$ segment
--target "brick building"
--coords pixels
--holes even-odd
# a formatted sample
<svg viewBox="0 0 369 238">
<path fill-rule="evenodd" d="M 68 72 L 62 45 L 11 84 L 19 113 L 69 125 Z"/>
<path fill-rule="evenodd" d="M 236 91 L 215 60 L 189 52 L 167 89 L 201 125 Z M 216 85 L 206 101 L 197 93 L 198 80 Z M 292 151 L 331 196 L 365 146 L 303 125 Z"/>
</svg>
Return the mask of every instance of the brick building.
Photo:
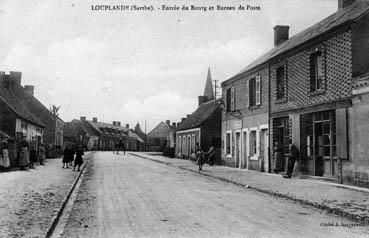
<svg viewBox="0 0 369 238">
<path fill-rule="evenodd" d="M 269 141 L 268 137 L 269 101 L 268 93 L 269 87 L 269 69 L 267 64 L 262 64 L 250 70 L 245 70 L 225 81 L 221 84 L 225 103 L 225 109 L 222 113 L 222 142 L 223 150 L 221 154 L 222 164 L 233 167 L 262 171 L 269 171 Z"/>
<path fill-rule="evenodd" d="M 282 147 L 286 167 L 288 155 L 288 142 L 290 138 L 300 151 L 300 157 L 299 170 L 301 174 L 324 177 L 339 180 L 342 171 L 344 183 L 352 184 L 369 187 L 368 179 L 369 165 L 368 158 L 369 150 L 366 145 L 368 138 L 367 120 L 368 116 L 369 54 L 369 2 L 362 0 L 339 0 L 337 12 L 289 39 L 288 26 L 278 26 L 274 27 L 275 47 L 248 66 L 237 75 L 224 83 L 223 90 L 228 90 L 227 86 L 237 82 L 236 78 L 259 72 L 256 78 L 260 76 L 260 104 L 262 109 L 263 100 L 269 100 L 266 110 L 258 113 L 269 112 L 270 146 L 278 142 Z M 235 99 L 234 110 L 238 109 L 237 100 L 247 100 L 248 95 L 243 96 L 237 96 L 238 91 L 242 92 L 242 88 L 245 84 L 235 85 L 235 89 L 231 89 L 236 96 L 231 96 L 231 105 Z M 272 155 L 274 148 L 269 148 Z M 223 119 L 223 125 L 228 121 Z M 246 93 L 251 89 L 246 88 Z M 250 115 L 251 119 L 256 116 Z M 266 73 L 262 73 L 264 68 Z M 226 133 L 225 129 L 222 134 Z"/>
<path fill-rule="evenodd" d="M 176 133 L 176 153 L 177 157 L 188 159 L 195 159 L 195 148 L 196 142 L 205 152 L 209 149 L 211 145 L 215 148 L 216 156 L 216 162 L 219 163 L 220 146 L 221 136 L 221 112 L 219 106 L 219 100 L 214 100 L 214 94 L 210 71 L 209 69 L 205 86 L 204 95 L 198 97 L 198 108 L 193 113 L 182 119 L 177 128 Z"/>
</svg>

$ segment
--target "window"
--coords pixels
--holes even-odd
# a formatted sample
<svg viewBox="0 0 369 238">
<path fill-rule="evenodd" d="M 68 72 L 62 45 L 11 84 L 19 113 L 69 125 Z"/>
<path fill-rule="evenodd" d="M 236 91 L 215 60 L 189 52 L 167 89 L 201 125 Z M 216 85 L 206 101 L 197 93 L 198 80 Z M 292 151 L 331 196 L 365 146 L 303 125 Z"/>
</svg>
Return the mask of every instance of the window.
<svg viewBox="0 0 369 238">
<path fill-rule="evenodd" d="M 178 152 L 181 153 L 182 151 L 182 140 L 181 142 L 182 137 L 180 135 L 178 138 L 178 143 L 177 141 L 178 147 Z"/>
<path fill-rule="evenodd" d="M 229 88 L 228 88 L 226 92 L 226 110 L 227 112 L 234 111 L 235 109 L 235 88 L 233 87 Z"/>
<path fill-rule="evenodd" d="M 313 92 L 322 89 L 323 70 L 323 66 L 322 57 L 321 51 L 317 51 L 310 56 L 310 91 Z"/>
<path fill-rule="evenodd" d="M 227 155 L 231 154 L 231 134 L 232 133 L 228 132 L 226 134 L 226 147 L 225 145 L 226 153 Z"/>
<path fill-rule="evenodd" d="M 226 92 L 226 110 L 227 112 L 231 111 L 231 88 L 228 88 Z"/>
<path fill-rule="evenodd" d="M 256 155 L 257 151 L 257 146 L 256 135 L 256 131 L 251 131 L 250 136 L 250 156 L 252 156 Z"/>
<path fill-rule="evenodd" d="M 252 107 L 260 104 L 260 100 L 261 86 L 260 76 L 259 75 L 255 77 L 250 79 L 248 83 L 249 99 L 249 107 Z"/>
<path fill-rule="evenodd" d="M 276 96 L 277 100 L 280 99 L 284 99 L 285 97 L 285 71 L 283 66 L 282 66 L 278 68 L 276 72 L 277 76 L 277 81 L 276 90 L 277 88 Z"/>
</svg>

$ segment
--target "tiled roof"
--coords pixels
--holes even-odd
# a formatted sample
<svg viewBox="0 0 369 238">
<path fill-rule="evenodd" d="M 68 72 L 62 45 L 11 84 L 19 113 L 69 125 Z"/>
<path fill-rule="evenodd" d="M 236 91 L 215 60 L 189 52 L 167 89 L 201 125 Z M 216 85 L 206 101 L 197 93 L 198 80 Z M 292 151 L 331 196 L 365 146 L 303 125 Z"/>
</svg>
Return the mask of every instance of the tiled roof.
<svg viewBox="0 0 369 238">
<path fill-rule="evenodd" d="M 265 63 L 271 59 L 296 47 L 308 41 L 320 36 L 329 31 L 344 24 L 352 21 L 358 18 L 369 11 L 369 0 L 356 0 L 356 2 L 344 8 L 339 10 L 333 14 L 312 26 L 301 32 L 295 35 L 266 53 L 243 69 L 236 75 L 229 79 L 230 80 L 256 67 Z M 223 82 L 222 84 L 228 81 Z"/>
<path fill-rule="evenodd" d="M 155 138 L 166 137 L 170 130 L 173 129 L 169 125 L 162 121 L 147 134 L 147 137 Z"/>
<path fill-rule="evenodd" d="M 26 120 L 40 126 L 45 127 L 45 125 L 34 115 L 29 111 L 24 103 L 12 93 L 2 86 L 0 86 L 0 100 L 2 100 L 5 104 L 9 106 L 10 109 L 14 111 L 17 115 L 25 120 Z"/>
<path fill-rule="evenodd" d="M 88 124 L 92 126 L 95 130 L 102 134 L 113 135 L 119 135 L 119 133 L 114 133 L 117 131 L 122 131 L 127 132 L 128 129 L 125 127 L 120 126 L 116 126 L 112 124 L 100 122 L 87 121 Z"/>
<path fill-rule="evenodd" d="M 215 103 L 214 100 L 202 104 L 185 120 L 181 123 L 177 129 L 177 131 L 189 129 L 199 127 L 208 117 L 212 115 L 212 113 L 219 107 L 215 106 L 216 102 Z"/>
<path fill-rule="evenodd" d="M 129 130 L 129 135 L 128 136 L 136 139 L 140 142 L 142 143 L 145 141 L 139 137 L 136 133 L 131 130 Z"/>
</svg>

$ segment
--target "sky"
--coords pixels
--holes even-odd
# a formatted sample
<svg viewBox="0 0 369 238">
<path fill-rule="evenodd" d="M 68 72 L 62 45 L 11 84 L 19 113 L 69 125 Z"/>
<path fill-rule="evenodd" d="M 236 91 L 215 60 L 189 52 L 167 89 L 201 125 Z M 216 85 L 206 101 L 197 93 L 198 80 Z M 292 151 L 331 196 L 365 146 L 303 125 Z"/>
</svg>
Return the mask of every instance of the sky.
<svg viewBox="0 0 369 238">
<path fill-rule="evenodd" d="M 213 80 L 220 82 L 227 80 L 273 47 L 273 26 L 278 25 L 289 25 L 292 36 L 323 19 L 337 10 L 337 0 L 152 0 L 0 0 L 0 71 L 22 71 L 22 85 L 35 85 L 35 95 L 45 106 L 56 105 L 60 106 L 59 116 L 66 122 L 85 116 L 90 120 L 95 117 L 104 122 L 120 121 L 133 127 L 139 122 L 143 130 L 146 125 L 147 133 L 161 121 L 170 120 L 175 123 L 197 108 L 198 96 L 203 94 L 209 66 Z M 158 11 L 162 4 L 173 6 L 193 5 L 200 6 L 218 5 L 227 6 L 251 5 L 261 7 L 260 11 Z M 93 11 L 91 6 L 102 5 L 149 5 L 154 7 L 154 11 Z"/>
</svg>

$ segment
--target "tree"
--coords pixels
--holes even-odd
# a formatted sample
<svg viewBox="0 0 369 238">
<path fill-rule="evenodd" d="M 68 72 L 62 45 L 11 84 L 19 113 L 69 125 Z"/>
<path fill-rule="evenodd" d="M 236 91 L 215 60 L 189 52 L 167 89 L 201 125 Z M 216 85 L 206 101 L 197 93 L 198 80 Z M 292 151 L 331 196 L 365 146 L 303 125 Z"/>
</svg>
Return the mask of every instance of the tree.
<svg viewBox="0 0 369 238">
<path fill-rule="evenodd" d="M 50 110 L 52 114 L 56 117 L 60 116 L 59 115 L 58 112 L 60 108 L 60 106 L 52 105 L 51 105 L 49 110 Z"/>
</svg>

